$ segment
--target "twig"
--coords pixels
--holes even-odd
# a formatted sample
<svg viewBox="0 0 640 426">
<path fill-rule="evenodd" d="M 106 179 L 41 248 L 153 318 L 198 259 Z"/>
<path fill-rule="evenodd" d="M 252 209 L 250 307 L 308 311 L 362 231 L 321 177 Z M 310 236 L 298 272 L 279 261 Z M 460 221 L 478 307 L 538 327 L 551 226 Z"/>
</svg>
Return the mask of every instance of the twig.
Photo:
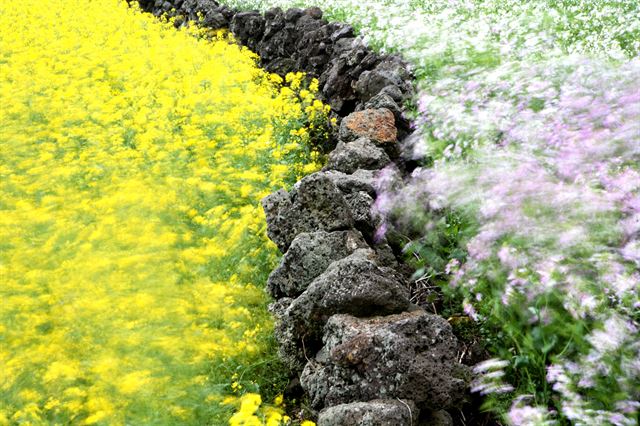
<svg viewBox="0 0 640 426">
<path fill-rule="evenodd" d="M 458 412 L 459 411 L 462 418 L 463 424 L 466 426 L 466 417 L 465 417 L 463 412 L 462 410 L 458 408 Z"/>
<path fill-rule="evenodd" d="M 461 363 L 462 363 L 462 361 L 467 351 L 467 349 L 466 344 L 461 355 L 458 362 Z"/>
<path fill-rule="evenodd" d="M 304 335 L 301 340 L 302 345 L 303 349 L 303 354 L 308 363 L 309 363 L 313 364 L 309 358 L 308 357 L 306 353 L 306 349 L 304 339 Z"/>
<path fill-rule="evenodd" d="M 396 398 L 398 401 L 405 405 L 409 412 L 410 420 L 410 425 L 413 426 L 413 422 L 412 411 L 408 404 L 401 400 L 402 399 Z"/>
</svg>

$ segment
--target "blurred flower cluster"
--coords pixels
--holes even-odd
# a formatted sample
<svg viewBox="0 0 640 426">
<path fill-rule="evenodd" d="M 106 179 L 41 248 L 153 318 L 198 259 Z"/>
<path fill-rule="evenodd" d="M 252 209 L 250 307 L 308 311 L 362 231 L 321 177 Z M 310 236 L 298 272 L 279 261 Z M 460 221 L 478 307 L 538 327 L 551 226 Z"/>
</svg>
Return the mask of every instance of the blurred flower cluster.
<svg viewBox="0 0 640 426">
<path fill-rule="evenodd" d="M 567 419 L 577 424 L 637 425 L 640 373 L 639 299 L 640 271 L 640 5 L 634 1 L 588 1 L 576 0 L 521 2 L 503 1 L 395 0 L 360 2 L 349 0 L 328 0 L 321 5 L 330 17 L 351 22 L 370 43 L 384 51 L 398 51 L 413 64 L 420 90 L 416 103 L 417 133 L 407 142 L 406 151 L 423 165 L 401 189 L 386 173 L 378 184 L 388 190 L 378 198 L 376 208 L 387 220 L 379 234 L 389 231 L 414 237 L 406 250 L 422 255 L 424 276 L 445 285 L 445 290 L 462 299 L 460 309 L 487 330 L 489 350 L 509 363 L 498 369 L 479 370 L 475 388 L 482 393 L 502 392 L 494 407 L 510 424 L 552 424 Z M 229 4 L 256 7 L 314 5 L 313 1 L 263 0 L 229 0 Z M 504 403 L 505 393 L 511 396 L 511 410 Z"/>
<path fill-rule="evenodd" d="M 466 312 L 475 319 L 500 326 L 509 338 L 499 342 L 513 350 L 501 355 L 514 360 L 514 369 L 537 371 L 537 381 L 547 367 L 547 385 L 537 386 L 539 410 L 544 409 L 553 391 L 562 397 L 557 406 L 562 416 L 581 424 L 636 425 L 640 350 L 638 323 L 640 278 L 640 61 L 633 59 L 620 63 L 574 55 L 531 63 L 509 62 L 469 78 L 436 82 L 419 98 L 419 121 L 426 133 L 410 141 L 414 158 L 431 158 L 431 167 L 417 169 L 403 191 L 391 193 L 380 210 L 399 223 L 413 222 L 417 203 L 427 213 L 451 209 L 473 219 L 476 233 L 465 244 L 468 255 L 458 268 L 459 258 L 449 265 L 450 285 L 465 297 Z M 531 379 L 518 378 L 519 391 L 532 386 Z M 527 408 L 520 399 L 513 411 Z M 488 303 L 486 297 L 500 301 L 500 305 Z M 521 416 L 512 415 L 509 420 L 514 424 Z M 428 221 L 423 232 L 432 232 Z"/>
<path fill-rule="evenodd" d="M 283 79 L 258 69 L 255 55 L 229 41 L 223 33 L 206 35 L 192 28 L 180 31 L 118 0 L 58 0 L 49 2 L 11 0 L 0 3 L 0 151 L 0 300 L 0 425 L 91 424 L 225 424 L 233 414 L 234 404 L 222 404 L 227 395 L 259 392 L 266 397 L 279 377 L 271 336 L 272 326 L 263 285 L 277 261 L 277 248 L 267 240 L 260 198 L 318 169 L 319 156 L 309 148 L 312 129 L 326 121 L 326 107 L 315 98 L 317 82 L 307 82 L 301 73 Z M 242 410 L 271 425 L 286 422 L 280 410 L 246 399 Z"/>
</svg>

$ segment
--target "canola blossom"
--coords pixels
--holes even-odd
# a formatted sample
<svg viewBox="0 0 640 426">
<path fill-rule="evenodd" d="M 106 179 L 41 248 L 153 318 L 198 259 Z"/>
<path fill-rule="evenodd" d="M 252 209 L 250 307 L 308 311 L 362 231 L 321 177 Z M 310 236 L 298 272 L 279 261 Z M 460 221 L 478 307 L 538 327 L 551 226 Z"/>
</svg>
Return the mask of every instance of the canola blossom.
<svg viewBox="0 0 640 426">
<path fill-rule="evenodd" d="M 328 110 L 313 97 L 318 82 L 306 85 L 301 74 L 288 75 L 286 82 L 257 68 L 255 55 L 221 35 L 186 29 L 176 31 L 170 23 L 161 22 L 118 0 L 70 1 L 7 0 L 0 3 L 0 212 L 0 425 L 99 424 L 225 424 L 236 410 L 259 423 L 278 424 L 284 418 L 279 408 L 260 408 L 260 396 L 239 398 L 246 390 L 263 393 L 258 384 L 273 381 L 279 372 L 269 368 L 275 356 L 270 336 L 272 325 L 262 284 L 277 261 L 277 250 L 265 236 L 265 223 L 259 199 L 317 169 L 318 156 L 308 148 L 309 139 Z"/>
</svg>

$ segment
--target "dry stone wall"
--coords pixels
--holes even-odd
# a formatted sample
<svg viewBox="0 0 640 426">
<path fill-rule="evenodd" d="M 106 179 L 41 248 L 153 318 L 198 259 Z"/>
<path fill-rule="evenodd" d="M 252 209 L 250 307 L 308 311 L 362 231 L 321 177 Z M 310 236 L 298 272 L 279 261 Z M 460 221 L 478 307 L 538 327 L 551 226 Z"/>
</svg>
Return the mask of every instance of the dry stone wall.
<svg viewBox="0 0 640 426">
<path fill-rule="evenodd" d="M 138 0 L 142 8 L 158 16 L 167 15 L 176 17 L 176 26 L 188 20 L 197 20 L 199 15 L 203 17 L 202 25 L 212 28 L 229 28 L 238 40 L 260 56 L 262 65 L 266 70 L 283 75 L 289 72 L 303 71 L 319 79 L 322 97 L 339 117 L 344 117 L 356 110 L 386 108 L 398 118 L 401 138 L 408 132 L 408 120 L 404 117 L 402 103 L 412 95 L 411 77 L 404 62 L 398 56 L 381 56 L 372 51 L 355 35 L 351 26 L 341 23 L 330 23 L 322 19 L 323 13 L 319 8 L 281 10 L 277 7 L 261 15 L 258 11 L 238 12 L 210 0 Z"/>
<path fill-rule="evenodd" d="M 410 302 L 410 271 L 387 240 L 375 238 L 379 220 L 371 210 L 376 198 L 376 179 L 383 168 L 387 180 L 401 180 L 407 170 L 399 155 L 398 140 L 408 136 L 410 127 L 403 108 L 404 101 L 412 96 L 411 73 L 400 57 L 380 55 L 368 49 L 347 24 L 326 22 L 319 8 L 238 12 L 208 0 L 140 0 L 141 7 L 156 15 L 169 14 L 177 17 L 176 25 L 204 16 L 202 24 L 212 28 L 229 28 L 240 42 L 259 54 L 265 69 L 282 75 L 292 71 L 303 71 L 320 80 L 321 98 L 331 106 L 340 126 L 324 169 L 301 180 L 289 192 L 283 189 L 268 196 L 262 201 L 267 220 L 268 234 L 284 255 L 280 264 L 270 275 L 266 288 L 275 301 L 270 307 L 276 319 L 276 336 L 281 357 L 299 379 L 321 426 L 348 425 L 442 425 L 453 424 L 448 411 L 461 404 L 467 390 L 469 371 L 457 361 L 457 341 L 448 322 L 442 318 L 428 313 Z"/>
</svg>

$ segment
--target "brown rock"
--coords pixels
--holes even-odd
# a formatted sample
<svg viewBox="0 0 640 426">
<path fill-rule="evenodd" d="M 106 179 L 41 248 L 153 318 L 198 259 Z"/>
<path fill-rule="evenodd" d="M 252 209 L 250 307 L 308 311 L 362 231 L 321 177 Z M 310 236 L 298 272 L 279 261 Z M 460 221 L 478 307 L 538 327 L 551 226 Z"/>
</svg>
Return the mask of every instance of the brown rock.
<svg viewBox="0 0 640 426">
<path fill-rule="evenodd" d="M 395 143 L 397 139 L 397 130 L 395 126 L 395 118 L 393 113 L 389 110 L 385 108 L 379 109 L 366 109 L 362 111 L 355 112 L 343 119 L 340 129 L 340 135 L 341 139 L 348 142 L 363 137 L 367 138 L 377 144 L 386 144 Z"/>
</svg>

